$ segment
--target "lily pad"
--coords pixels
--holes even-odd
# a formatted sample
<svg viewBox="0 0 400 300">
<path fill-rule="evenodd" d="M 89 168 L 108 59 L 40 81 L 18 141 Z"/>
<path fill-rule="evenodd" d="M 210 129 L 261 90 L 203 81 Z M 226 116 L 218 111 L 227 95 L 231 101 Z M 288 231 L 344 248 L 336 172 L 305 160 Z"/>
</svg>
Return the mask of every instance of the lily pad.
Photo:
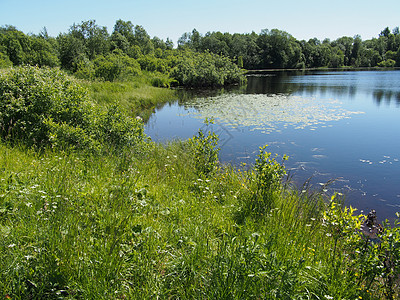
<svg viewBox="0 0 400 300">
<path fill-rule="evenodd" d="M 344 109 L 339 101 L 335 100 L 318 100 L 312 97 L 308 98 L 282 94 L 264 95 L 266 94 L 224 94 L 219 96 L 207 98 L 197 98 L 187 104 L 197 109 L 190 112 L 194 117 L 203 119 L 208 118 L 212 118 L 226 126 L 233 128 L 242 127 L 247 127 L 251 130 L 257 130 L 263 132 L 270 132 L 271 130 L 278 132 L 281 127 L 285 128 L 290 127 L 297 129 L 304 129 L 315 130 L 322 125 L 326 127 L 326 122 L 338 121 L 350 117 L 355 114 L 364 113 L 359 111 L 355 112 Z"/>
</svg>

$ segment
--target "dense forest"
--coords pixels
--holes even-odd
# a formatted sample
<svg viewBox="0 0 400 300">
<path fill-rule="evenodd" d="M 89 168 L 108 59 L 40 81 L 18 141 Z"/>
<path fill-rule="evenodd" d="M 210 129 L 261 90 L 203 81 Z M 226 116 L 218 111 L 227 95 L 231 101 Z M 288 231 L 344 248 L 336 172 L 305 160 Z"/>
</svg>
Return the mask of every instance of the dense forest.
<svg viewBox="0 0 400 300">
<path fill-rule="evenodd" d="M 197 51 L 208 51 L 229 57 L 236 61 L 238 65 L 246 69 L 291 68 L 298 69 L 328 67 L 332 68 L 345 67 L 391 67 L 400 66 L 400 36 L 398 26 L 391 31 L 387 26 L 380 34 L 378 38 L 363 41 L 359 35 L 352 37 L 342 37 L 333 41 L 325 38 L 322 42 L 315 38 L 307 41 L 303 40 L 299 41 L 287 32 L 276 29 L 268 30 L 262 30 L 260 34 L 233 34 L 217 32 L 207 33 L 203 36 L 195 30 L 190 33 L 186 33 L 178 40 L 178 48 L 188 48 Z"/>
<path fill-rule="evenodd" d="M 56 37 L 49 36 L 45 27 L 39 34 L 25 34 L 9 24 L 0 28 L 0 67 L 24 65 L 59 67 L 84 79 L 100 79 L 108 81 L 127 78 L 138 75 L 143 71 L 155 72 L 159 75 L 154 81 L 154 85 L 163 86 L 174 84 L 189 86 L 218 86 L 241 82 L 241 68 L 248 70 L 278 68 L 298 69 L 328 67 L 332 68 L 347 67 L 393 67 L 400 66 L 400 35 L 398 26 L 391 31 L 388 27 L 381 31 L 377 38 L 363 41 L 360 36 L 350 37 L 342 37 L 334 41 L 313 39 L 300 41 L 288 33 L 277 29 L 263 30 L 258 34 L 254 32 L 244 34 L 234 33 L 208 32 L 202 36 L 196 29 L 181 36 L 175 49 L 171 39 L 164 41 L 157 37 L 151 38 L 144 28 L 129 21 L 117 20 L 110 35 L 106 27 L 98 25 L 94 19 L 71 25 L 67 33 L 61 33 Z"/>
</svg>

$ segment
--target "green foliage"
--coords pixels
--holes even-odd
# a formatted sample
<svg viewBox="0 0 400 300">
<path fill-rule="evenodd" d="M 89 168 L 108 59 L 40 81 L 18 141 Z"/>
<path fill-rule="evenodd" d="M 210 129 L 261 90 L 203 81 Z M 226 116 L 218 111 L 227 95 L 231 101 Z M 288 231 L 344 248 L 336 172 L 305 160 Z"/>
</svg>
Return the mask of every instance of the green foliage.
<svg viewBox="0 0 400 300">
<path fill-rule="evenodd" d="M 252 171 L 248 175 L 248 191 L 241 199 L 241 211 L 244 216 L 248 215 L 259 216 L 265 215 L 267 212 L 276 207 L 276 199 L 280 197 L 280 193 L 283 187 L 282 180 L 284 175 L 286 175 L 286 171 L 284 165 L 276 160 L 276 157 L 271 158 L 271 153 L 265 151 L 266 146 L 264 146 L 259 148 L 259 153 Z M 289 158 L 285 155 L 283 158 L 282 162 Z"/>
<path fill-rule="evenodd" d="M 283 165 L 277 162 L 276 157 L 271 159 L 271 153 L 265 151 L 267 145 L 259 148 L 259 154 L 254 168 L 256 175 L 256 182 L 257 190 L 263 191 L 277 189 L 281 184 L 282 177 L 287 173 Z M 289 158 L 287 156 L 283 156 L 283 162 Z"/>
<path fill-rule="evenodd" d="M 192 139 L 161 145 L 150 142 L 144 134 L 142 120 L 130 117 L 147 114 L 158 104 L 175 98 L 174 90 L 160 89 L 153 86 L 168 86 L 174 81 L 185 86 L 216 86 L 240 82 L 243 78 L 240 69 L 231 61 L 243 62 L 244 68 L 272 67 L 373 66 L 399 63 L 400 41 L 398 31 L 384 30 L 379 38 L 363 42 L 359 37 L 319 41 L 297 41 L 287 33 L 276 30 L 248 34 L 208 33 L 204 36 L 195 30 L 179 41 L 179 49 L 172 49 L 172 43 L 149 37 L 141 26 L 118 20 L 111 37 L 93 21 L 82 22 L 54 40 L 43 34 L 37 37 L 23 34 L 11 26 L 0 28 L 0 65 L 21 64 L 58 65 L 57 52 L 62 66 L 81 78 L 101 80 L 79 82 L 56 69 L 26 67 L 2 70 L 0 77 L 0 230 L 0 297 L 16 299 L 112 299 L 170 298 L 203 299 L 394 299 L 399 297 L 398 279 L 400 274 L 400 223 L 385 224 L 370 231 L 362 226 L 366 217 L 339 204 L 337 194 L 325 205 L 323 195 L 293 190 L 281 181 L 286 174 L 284 165 L 262 147 L 254 166 L 245 170 L 219 165 L 218 135 L 203 128 Z M 76 151 L 63 151 L 72 147 Z"/>
<path fill-rule="evenodd" d="M 163 73 L 167 73 L 167 71 L 169 71 L 168 61 L 164 59 L 159 58 L 149 55 L 145 55 L 147 56 L 141 56 L 138 60 L 139 63 L 142 69 L 147 71 Z"/>
<path fill-rule="evenodd" d="M 0 144 L 0 254 L 0 289 L 5 297 L 16 299 L 51 299 L 66 298 L 89 299 L 118 298 L 125 299 L 176 298 L 195 299 L 398 299 L 398 287 L 400 236 L 398 227 L 384 226 L 377 239 L 372 240 L 359 229 L 364 217 L 353 215 L 355 211 L 339 205 L 336 197 L 324 207 L 321 195 L 309 198 L 308 193 L 299 193 L 281 184 L 279 179 L 285 171 L 265 151 L 261 151 L 254 167 L 244 171 L 227 166 L 216 167 L 206 178 L 189 162 L 194 158 L 190 142 L 176 142 L 163 145 L 150 143 L 140 154 L 125 147 L 118 153 L 104 153 L 96 155 L 81 151 L 67 152 L 48 149 L 39 153 L 31 149 Z M 272 207 L 263 209 L 240 222 L 234 217 L 244 200 L 258 191 L 258 183 L 277 187 Z M 103 126 L 115 128 L 120 125 L 119 112 L 111 112 Z M 261 190 L 258 195 L 262 204 L 263 194 Z"/>
<path fill-rule="evenodd" d="M 130 146 L 134 146 L 144 139 L 143 126 L 139 120 L 132 119 L 120 113 L 115 105 L 104 111 L 98 108 L 94 108 L 88 99 L 86 90 L 79 85 L 75 80 L 56 69 L 24 67 L 9 70 L 0 76 L 0 89 L 1 93 L 0 104 L 0 130 L 2 139 L 14 142 L 22 142 L 30 146 L 35 146 L 40 148 L 48 146 L 59 147 L 72 147 L 96 152 L 100 150 L 100 144 L 104 143 L 115 149 Z"/>
<path fill-rule="evenodd" d="M 46 127 L 47 132 L 42 133 L 48 138 L 47 145 L 51 145 L 53 147 L 61 149 L 67 149 L 71 147 L 79 149 L 85 149 L 92 152 L 99 152 L 101 148 L 100 142 L 96 139 L 92 133 L 88 132 L 87 127 L 83 127 L 78 125 L 70 124 L 63 122 L 55 122 L 50 118 L 44 120 L 44 124 Z"/>
<path fill-rule="evenodd" d="M 342 244 L 340 248 L 342 252 L 344 249 L 354 249 L 353 246 L 358 244 L 362 241 L 361 234 L 356 233 L 361 229 L 361 226 L 365 220 L 365 216 L 361 215 L 357 216 L 353 215 L 355 211 L 353 207 L 347 208 L 348 207 L 343 208 L 336 200 L 336 195 L 332 196 L 326 211 L 324 212 L 323 217 L 323 225 L 325 226 L 328 237 L 332 237 L 334 241 L 334 246 L 332 252 L 330 255 L 332 259 L 343 254 L 344 253 L 337 253 L 338 243 Z"/>
<path fill-rule="evenodd" d="M 59 58 L 61 66 L 64 69 L 73 72 L 77 70 L 79 64 L 83 61 L 88 60 L 85 53 L 85 49 L 84 42 L 78 38 L 73 36 L 69 34 L 61 34 L 57 37 L 57 41 L 59 46 Z"/>
<path fill-rule="evenodd" d="M 11 67 L 13 65 L 11 61 L 9 59 L 7 55 L 1 52 L 0 53 L 0 69 L 3 68 Z"/>
<path fill-rule="evenodd" d="M 239 68 L 243 68 L 243 58 L 244 57 L 240 56 L 239 55 L 237 64 Z"/>
<path fill-rule="evenodd" d="M 74 74 L 77 78 L 86 79 L 90 80 L 97 79 L 106 81 L 127 80 L 132 79 L 132 78 L 141 74 L 141 69 L 139 64 L 136 59 L 130 57 L 119 49 L 117 49 L 110 53 L 105 56 L 101 55 L 97 56 L 92 62 L 86 59 L 78 62 L 76 70 Z"/>
<path fill-rule="evenodd" d="M 164 41 L 157 37 L 151 38 L 143 27 L 129 21 L 117 20 L 110 36 L 106 27 L 97 25 L 95 20 L 88 20 L 71 26 L 67 33 L 61 33 L 56 39 L 49 37 L 46 30 L 38 35 L 26 35 L 12 26 L 5 26 L 0 28 L 0 61 L 0 66 L 10 66 L 9 60 L 15 66 L 26 64 L 42 66 L 60 66 L 64 69 L 76 73 L 79 78 L 94 79 L 93 61 L 97 60 L 102 66 L 100 77 L 112 81 L 115 76 L 110 74 L 118 73 L 115 62 L 108 64 L 104 61 L 99 62 L 99 57 L 115 59 L 111 56 L 115 49 L 130 57 L 138 60 L 142 70 L 153 71 L 172 75 L 179 84 L 192 87 L 203 86 L 218 86 L 241 82 L 243 78 L 237 68 L 255 69 L 268 68 L 294 68 L 298 69 L 326 67 L 338 68 L 343 67 L 391 67 L 400 65 L 399 53 L 400 45 L 400 37 L 397 27 L 392 30 L 385 28 L 377 38 L 363 41 L 359 35 L 352 37 L 341 37 L 333 41 L 326 39 L 322 41 L 315 38 L 308 40 L 297 40 L 287 32 L 276 29 L 263 29 L 260 34 L 253 32 L 249 34 L 210 32 L 203 35 L 195 29 L 191 32 L 183 34 L 178 41 L 178 49 L 174 49 L 171 40 Z M 222 69 L 221 64 L 227 66 Z"/>
<path fill-rule="evenodd" d="M 147 120 L 153 112 L 154 108 L 161 104 L 177 99 L 176 90 L 163 88 L 159 88 L 152 86 L 158 84 L 169 84 L 170 80 L 168 76 L 163 74 L 151 73 L 145 71 L 139 76 L 135 77 L 135 81 L 116 81 L 112 82 L 106 81 L 85 81 L 81 83 L 89 90 L 89 96 L 92 101 L 100 106 L 108 106 L 117 103 L 120 110 L 130 117 L 135 117 L 139 116 L 145 120 Z M 156 82 L 159 76 L 160 81 Z"/>
<path fill-rule="evenodd" d="M 0 27 L 0 66 L 6 67 L 10 66 L 9 61 L 15 66 L 26 64 L 41 66 L 52 66 L 50 67 L 58 66 L 59 62 L 58 60 L 56 46 L 54 43 L 54 39 L 31 35 L 26 35 L 22 32 L 11 26 L 7 26 L 5 27 Z"/>
<path fill-rule="evenodd" d="M 199 177 L 203 176 L 207 177 L 211 176 L 213 172 L 217 169 L 218 163 L 218 154 L 220 149 L 217 147 L 219 138 L 213 131 L 206 131 L 206 133 L 201 129 L 199 129 L 198 133 L 189 140 L 189 145 L 190 143 L 192 154 L 193 152 L 194 168 Z M 211 120 L 206 120 L 204 125 L 208 126 L 214 122 Z"/>
<path fill-rule="evenodd" d="M 94 76 L 97 78 L 102 79 L 107 81 L 111 81 L 125 79 L 134 77 L 141 74 L 141 69 L 139 63 L 134 59 L 125 54 L 120 50 L 115 50 L 114 52 L 105 56 L 99 56 L 93 61 L 94 69 Z"/>
<path fill-rule="evenodd" d="M 34 67 L 20 67 L 22 68 L 11 69 L 1 76 L 0 80 L 1 100 L 0 104 L 1 108 L 0 122 L 1 134 L 2 139 L 19 140 L 29 145 L 44 146 L 49 144 L 50 140 L 50 130 L 48 121 L 49 119 L 56 123 L 65 123 L 83 128 L 88 126 L 88 120 L 87 116 L 89 108 L 86 96 L 86 91 L 77 85 L 75 81 L 56 69 L 49 69 L 45 68 L 41 69 Z"/>
<path fill-rule="evenodd" d="M 192 87 L 221 86 L 229 84 L 241 83 L 245 80 L 241 70 L 228 58 L 207 52 L 205 53 L 197 53 L 190 51 L 184 51 L 178 58 L 175 66 L 171 72 L 171 76 L 181 85 Z"/>
<path fill-rule="evenodd" d="M 172 84 L 176 83 L 176 81 L 165 74 L 155 72 L 151 74 L 151 85 L 154 87 L 169 88 Z"/>
<path fill-rule="evenodd" d="M 44 66 L 54 67 L 59 66 L 59 61 L 57 56 L 56 45 L 49 40 L 39 37 L 32 37 L 31 46 L 29 52 L 28 59 L 27 63 L 31 65 Z"/>
<path fill-rule="evenodd" d="M 378 257 L 380 264 L 377 266 L 373 265 L 374 269 L 380 270 L 376 279 L 381 285 L 384 291 L 385 296 L 389 299 L 393 299 L 399 296 L 398 289 L 398 279 L 400 275 L 400 222 L 396 220 L 393 228 L 387 220 L 385 223 L 381 234 L 380 235 L 380 247 L 376 246 L 373 252 L 375 255 L 368 260 L 375 262 Z M 396 217 L 399 217 L 398 212 Z"/>
<path fill-rule="evenodd" d="M 382 226 L 378 224 L 371 224 L 366 228 L 364 227 L 368 216 L 362 215 L 354 215 L 356 209 L 344 207 L 337 202 L 337 195 L 333 195 L 323 215 L 322 224 L 328 238 L 331 238 L 333 247 L 329 248 L 331 252 L 329 256 L 332 263 L 332 267 L 336 271 L 344 267 L 350 276 L 355 279 L 360 286 L 360 293 L 364 296 L 368 296 L 371 290 L 375 290 L 376 298 L 394 299 L 398 297 L 397 280 L 400 274 L 400 268 L 398 267 L 400 262 L 400 223 L 396 220 L 394 226 L 391 226 L 387 220 Z"/>
<path fill-rule="evenodd" d="M 76 71 L 74 72 L 74 76 L 79 79 L 84 79 L 91 80 L 95 79 L 95 71 L 93 62 L 87 59 L 84 59 L 76 63 Z"/>
<path fill-rule="evenodd" d="M 82 42 L 84 52 L 85 56 L 92 60 L 99 55 L 106 55 L 109 51 L 110 46 L 109 43 L 109 36 L 106 27 L 102 27 L 96 24 L 96 20 L 87 20 L 89 21 L 84 21 L 79 24 L 73 24 L 70 28 L 68 35 L 77 39 Z"/>
<path fill-rule="evenodd" d="M 344 55 L 342 51 L 340 50 L 337 51 L 337 52 L 330 57 L 329 67 L 335 68 L 339 68 L 339 67 L 343 66 L 344 62 Z"/>
<path fill-rule="evenodd" d="M 262 30 L 260 34 L 253 33 L 247 34 L 233 34 L 217 32 L 209 32 L 202 36 L 197 30 L 182 35 L 178 42 L 178 49 L 186 50 L 190 49 L 199 52 L 209 51 L 216 54 L 223 55 L 235 60 L 239 57 L 243 57 L 243 66 L 247 69 L 276 68 L 308 68 L 329 67 L 336 68 L 345 66 L 362 67 L 375 67 L 389 51 L 396 52 L 400 45 L 400 37 L 395 28 L 392 33 L 386 28 L 377 39 L 362 41 L 359 35 L 352 37 L 342 37 L 332 41 L 328 39 L 321 41 L 315 38 L 307 41 L 298 41 L 288 33 L 277 29 L 267 30 Z"/>
<path fill-rule="evenodd" d="M 106 141 L 108 144 L 117 149 L 128 148 L 133 148 L 137 145 L 146 140 L 143 125 L 141 120 L 127 117 L 124 113 L 122 113 L 117 104 L 114 104 L 109 107 L 106 112 L 102 113 L 97 120 L 97 136 L 102 140 Z"/>
<path fill-rule="evenodd" d="M 289 34 L 285 32 L 275 29 L 270 30 L 263 30 L 259 36 L 258 40 L 258 44 L 263 53 L 261 55 L 262 65 L 263 68 L 293 68 L 300 62 L 301 56 L 301 50 L 295 39 Z"/>
<path fill-rule="evenodd" d="M 392 68 L 396 65 L 396 61 L 395 61 L 392 59 L 388 59 L 383 61 L 382 61 L 378 63 L 378 66 L 381 67 L 388 68 Z"/>
</svg>

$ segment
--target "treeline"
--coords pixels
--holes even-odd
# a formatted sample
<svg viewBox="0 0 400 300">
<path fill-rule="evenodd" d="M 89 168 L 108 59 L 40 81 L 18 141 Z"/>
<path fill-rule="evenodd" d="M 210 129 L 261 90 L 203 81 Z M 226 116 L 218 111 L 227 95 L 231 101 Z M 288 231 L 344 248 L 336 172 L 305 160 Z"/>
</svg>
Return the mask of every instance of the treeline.
<svg viewBox="0 0 400 300">
<path fill-rule="evenodd" d="M 196 53 L 190 49 L 173 49 L 173 42 L 168 39 L 164 41 L 157 37 L 151 38 L 142 26 L 134 25 L 129 21 L 117 20 L 110 36 L 106 27 L 97 25 L 94 19 L 80 23 L 72 25 L 67 33 L 62 33 L 55 37 L 50 37 L 45 28 L 38 35 L 32 34 L 27 35 L 12 26 L 6 26 L 0 27 L 0 67 L 27 65 L 47 66 L 54 67 L 58 66 L 80 78 L 110 81 L 128 79 L 146 73 L 151 73 L 151 83 L 156 86 L 167 86 L 174 84 L 188 86 L 222 86 L 228 84 L 239 83 L 244 80 L 243 71 L 232 61 L 228 58 L 211 52 Z"/>
<path fill-rule="evenodd" d="M 400 36 L 398 26 L 392 30 L 385 28 L 377 38 L 363 41 L 360 36 L 350 37 L 342 37 L 334 41 L 313 39 L 299 41 L 288 33 L 277 29 L 262 30 L 260 34 L 253 32 L 248 34 L 209 32 L 202 36 L 197 30 L 181 35 L 176 49 L 169 38 L 165 41 L 157 37 L 151 38 L 144 28 L 129 21 L 117 20 L 110 35 L 106 27 L 98 25 L 94 20 L 89 20 L 71 26 L 67 32 L 54 37 L 49 36 L 45 27 L 39 34 L 25 34 L 9 24 L 0 28 L 0 67 L 30 65 L 60 67 L 81 78 L 111 81 L 124 79 L 140 75 L 144 72 L 152 72 L 153 76 L 152 84 L 158 86 L 167 86 L 174 84 L 189 86 L 219 86 L 243 81 L 241 69 L 293 68 L 297 69 L 327 67 L 335 68 L 344 67 L 391 67 L 400 66 Z"/>
<path fill-rule="evenodd" d="M 248 69 L 289 68 L 297 69 L 327 67 L 335 68 L 342 67 L 391 67 L 400 66 L 400 36 L 398 26 L 391 31 L 387 26 L 380 34 L 378 38 L 363 41 L 359 35 L 352 37 L 342 37 L 333 41 L 326 39 L 322 41 L 314 38 L 307 41 L 303 40 L 299 41 L 287 32 L 276 29 L 268 30 L 262 30 L 260 34 L 253 32 L 249 34 L 235 34 L 216 32 L 209 32 L 202 36 L 195 28 L 191 33 L 185 33 L 178 41 L 178 49 L 190 49 L 201 52 L 206 51 L 226 56 L 236 61 L 239 66 Z"/>
</svg>

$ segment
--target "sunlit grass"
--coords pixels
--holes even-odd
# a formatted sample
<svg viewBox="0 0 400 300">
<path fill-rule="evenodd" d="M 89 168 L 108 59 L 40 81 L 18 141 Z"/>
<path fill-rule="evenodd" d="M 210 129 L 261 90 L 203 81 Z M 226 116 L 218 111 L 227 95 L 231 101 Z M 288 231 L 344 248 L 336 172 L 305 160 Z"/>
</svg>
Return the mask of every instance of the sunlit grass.
<svg viewBox="0 0 400 300">
<path fill-rule="evenodd" d="M 95 152 L 65 148 L 33 150 L 21 145 L 0 143 L 0 298 L 11 299 L 302 299 L 391 299 L 398 296 L 397 276 L 400 272 L 400 231 L 398 227 L 384 229 L 379 244 L 362 235 L 360 225 L 365 216 L 358 216 L 353 209 L 341 209 L 338 198 L 327 199 L 323 194 L 300 192 L 292 188 L 290 182 L 281 182 L 286 172 L 284 166 L 262 148 L 254 165 L 239 169 L 218 163 L 215 133 L 200 131 L 194 139 L 159 144 L 148 141 L 107 151 Z M 92 97 L 98 105 L 120 102 L 125 111 L 132 114 L 144 108 L 135 97 L 150 100 L 145 106 L 165 101 L 175 93 L 171 90 L 152 88 L 143 81 L 107 83 L 103 82 L 87 83 Z"/>
<path fill-rule="evenodd" d="M 294 191 L 284 190 L 276 195 L 274 207 L 259 214 L 246 215 L 239 222 L 236 216 L 251 195 L 252 171 L 238 171 L 228 166 L 219 168 L 210 178 L 200 178 L 194 171 L 187 143 L 177 142 L 163 146 L 154 144 L 149 151 L 138 156 L 126 151 L 119 156 L 89 156 L 78 152 L 62 153 L 49 150 L 42 154 L 18 147 L 0 146 L 1 239 L 0 244 L 1 261 L 0 292 L 21 300 L 31 295 L 35 298 L 60 297 L 89 299 L 118 298 L 228 298 L 241 299 L 264 298 L 268 299 L 300 297 L 311 298 L 329 296 L 335 299 L 363 297 L 368 299 L 368 294 L 352 276 L 356 276 L 343 260 L 340 264 L 331 256 L 333 243 L 320 222 L 325 207 L 320 197 L 309 198 Z"/>
<path fill-rule="evenodd" d="M 173 89 L 155 87 L 151 85 L 151 75 L 142 75 L 142 77 L 134 78 L 136 79 L 131 81 L 111 82 L 83 82 L 83 85 L 89 90 L 89 95 L 97 104 L 106 105 L 116 103 L 131 116 L 140 116 L 145 119 L 147 119 L 159 103 L 164 103 L 177 99 L 176 93 Z"/>
</svg>

